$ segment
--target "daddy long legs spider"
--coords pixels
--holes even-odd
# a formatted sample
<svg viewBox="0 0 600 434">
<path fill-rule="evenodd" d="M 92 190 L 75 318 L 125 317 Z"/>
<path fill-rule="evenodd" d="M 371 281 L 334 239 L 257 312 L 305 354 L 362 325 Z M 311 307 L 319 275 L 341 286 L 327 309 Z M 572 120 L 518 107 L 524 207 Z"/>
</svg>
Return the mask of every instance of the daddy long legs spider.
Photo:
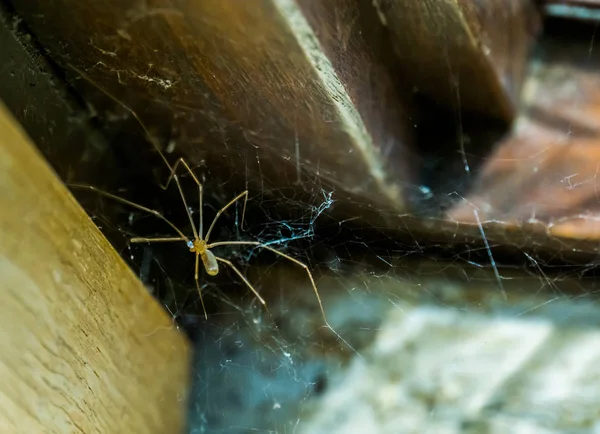
<svg viewBox="0 0 600 434">
<path fill-rule="evenodd" d="M 89 185 L 68 184 L 73 187 L 89 189 L 107 197 L 153 215 L 167 223 L 176 233 L 176 237 L 141 238 L 137 237 L 129 240 L 133 243 L 139 243 L 172 242 L 183 241 L 191 253 L 195 254 L 195 264 L 194 277 L 196 286 L 202 306 L 205 318 L 209 318 L 204 305 L 199 279 L 199 264 L 201 260 L 207 275 L 215 276 L 219 271 L 219 263 L 230 267 L 253 293 L 265 307 L 266 303 L 254 287 L 234 264 L 229 260 L 214 254 L 211 249 L 222 246 L 246 246 L 258 248 L 270 251 L 296 264 L 305 270 L 317 299 L 324 323 L 340 340 L 357 354 L 356 350 L 329 324 L 312 272 L 306 264 L 266 244 L 255 241 L 224 241 L 210 242 L 209 237 L 219 217 L 230 207 L 243 197 L 244 201 L 241 225 L 243 225 L 248 194 L 247 190 L 239 194 L 217 212 L 205 235 L 203 231 L 203 186 L 184 159 L 179 158 L 173 166 L 169 163 L 157 142 L 133 109 L 117 98 L 89 77 L 82 71 L 73 65 L 69 64 L 70 68 L 127 111 L 136 119 L 143 130 L 147 138 L 170 171 L 167 181 L 161 188 L 165 191 L 174 179 L 191 225 L 193 237 L 188 237 L 174 224 L 159 212 Z M 197 185 L 199 194 L 199 220 L 196 228 L 177 174 L 177 170 L 180 166 L 184 167 Z"/>
<path fill-rule="evenodd" d="M 68 184 L 72 187 L 87 189 L 155 216 L 166 223 L 176 232 L 178 236 L 168 237 L 135 237 L 130 239 L 131 243 L 185 242 L 189 251 L 195 255 L 194 279 L 202 306 L 205 318 L 208 319 L 199 282 L 199 265 L 201 261 L 207 274 L 211 276 L 216 276 L 220 272 L 219 264 L 225 265 L 235 272 L 261 303 L 266 306 L 266 302 L 239 269 L 229 260 L 213 253 L 212 249 L 222 246 L 251 246 L 270 251 L 296 264 L 305 270 L 316 296 L 325 324 L 329 327 L 321 299 L 313 276 L 308 266 L 304 263 L 275 248 L 257 241 L 221 241 L 211 242 L 209 237 L 219 218 L 225 211 L 239 200 L 244 198 L 243 210 L 241 220 L 243 225 L 248 197 L 248 190 L 240 193 L 218 211 L 212 221 L 205 235 L 203 231 L 203 186 L 184 159 L 180 158 L 172 168 L 167 182 L 160 187 L 167 189 L 173 179 L 176 184 L 192 228 L 193 236 L 188 238 L 176 225 L 159 212 L 89 185 L 75 184 Z M 197 228 L 195 224 L 177 174 L 177 170 L 180 166 L 184 167 L 197 185 L 199 194 L 199 216 Z"/>
</svg>

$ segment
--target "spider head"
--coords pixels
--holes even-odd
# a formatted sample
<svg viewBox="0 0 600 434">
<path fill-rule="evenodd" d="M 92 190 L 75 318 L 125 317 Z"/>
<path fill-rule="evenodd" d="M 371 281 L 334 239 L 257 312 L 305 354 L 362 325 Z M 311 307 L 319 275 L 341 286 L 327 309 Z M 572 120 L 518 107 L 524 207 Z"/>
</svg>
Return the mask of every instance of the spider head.
<svg viewBox="0 0 600 434">
<path fill-rule="evenodd" d="M 200 239 L 195 239 L 187 242 L 187 245 L 190 251 L 190 252 L 195 253 L 204 254 L 207 250 L 207 245 L 205 241 Z"/>
</svg>

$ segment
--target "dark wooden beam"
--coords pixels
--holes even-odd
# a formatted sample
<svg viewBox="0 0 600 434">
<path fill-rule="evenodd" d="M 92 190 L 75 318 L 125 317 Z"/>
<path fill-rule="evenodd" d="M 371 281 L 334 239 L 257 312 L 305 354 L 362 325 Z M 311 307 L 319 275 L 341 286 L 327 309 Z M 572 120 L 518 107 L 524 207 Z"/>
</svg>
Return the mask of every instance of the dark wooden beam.
<svg viewBox="0 0 600 434">
<path fill-rule="evenodd" d="M 340 20 L 336 23 L 311 20 L 295 0 L 266 0 L 247 2 L 197 1 L 176 4 L 168 1 L 147 3 L 128 0 L 115 0 L 103 3 L 62 0 L 53 3 L 15 0 L 13 5 L 52 59 L 81 81 L 73 84 L 92 105 L 100 105 L 101 93 L 129 107 L 163 148 L 170 141 L 178 153 L 190 160 L 193 165 L 210 164 L 224 169 L 224 179 L 235 178 L 238 186 L 248 185 L 262 190 L 292 188 L 315 193 L 327 185 L 343 196 L 372 205 L 386 206 L 399 211 L 406 210 L 404 186 L 413 181 L 415 164 L 411 162 L 412 127 L 407 106 L 397 95 L 386 71 L 375 64 L 358 22 Z M 340 4 L 337 12 L 357 18 L 356 4 Z M 323 36 L 336 24 L 339 28 L 333 40 Z M 64 11 L 69 11 L 69 25 L 64 25 Z M 113 101 L 113 109 L 124 109 Z"/>
<path fill-rule="evenodd" d="M 392 39 L 394 52 L 402 73 L 395 78 L 409 85 L 438 105 L 458 110 L 471 111 L 509 121 L 514 117 L 527 59 L 539 27 L 539 14 L 532 0 L 513 0 L 500 2 L 493 0 L 478 1 L 470 0 L 451 1 L 445 0 L 410 0 L 406 1 L 378 0 L 373 2 L 379 13 L 381 21 L 389 30 Z"/>
</svg>

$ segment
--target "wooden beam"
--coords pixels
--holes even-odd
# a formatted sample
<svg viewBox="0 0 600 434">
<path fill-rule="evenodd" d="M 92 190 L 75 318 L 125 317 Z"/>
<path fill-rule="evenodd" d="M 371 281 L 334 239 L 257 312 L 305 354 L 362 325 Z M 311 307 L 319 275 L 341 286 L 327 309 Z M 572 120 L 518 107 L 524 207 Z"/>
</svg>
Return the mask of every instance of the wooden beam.
<svg viewBox="0 0 600 434">
<path fill-rule="evenodd" d="M 373 66 L 373 57 L 359 21 L 318 23 L 305 14 L 306 8 L 295 0 L 155 2 L 124 0 L 101 3 L 64 0 L 53 2 L 14 0 L 13 6 L 52 59 L 73 76 L 82 79 L 73 84 L 93 106 L 123 111 L 123 106 L 112 102 L 112 107 L 101 101 L 102 93 L 127 105 L 152 132 L 162 147 L 170 141 L 176 151 L 196 165 L 219 168 L 216 172 L 234 188 L 233 179 L 237 180 L 237 186 L 264 191 L 286 189 L 320 194 L 324 186 L 356 201 L 382 205 L 398 211 L 405 210 L 405 186 L 410 184 L 417 172 L 410 149 L 413 129 L 410 111 L 396 93 L 391 79 L 380 65 Z M 341 26 L 334 42 L 345 43 L 343 52 L 333 50 L 321 36 L 336 25 Z M 339 2 L 339 13 L 357 17 L 357 4 Z M 70 26 L 62 25 L 64 11 L 69 11 Z"/>
<path fill-rule="evenodd" d="M 173 321 L 151 297 L 59 180 L 3 105 L 0 105 L 0 291 L 2 298 L 0 309 L 0 431 L 61 433 L 74 432 L 125 432 L 170 433 L 181 432 L 185 422 L 190 356 L 188 340 L 175 329 Z"/>
<path fill-rule="evenodd" d="M 404 1 L 374 0 L 383 24 L 389 28 L 395 54 L 398 60 L 401 74 L 398 78 L 440 106 L 479 113 L 509 121 L 514 117 L 520 89 L 530 48 L 540 25 L 539 13 L 531 0 L 513 0 L 500 2 L 493 0 L 476 1 L 472 0 L 410 0 Z"/>
</svg>

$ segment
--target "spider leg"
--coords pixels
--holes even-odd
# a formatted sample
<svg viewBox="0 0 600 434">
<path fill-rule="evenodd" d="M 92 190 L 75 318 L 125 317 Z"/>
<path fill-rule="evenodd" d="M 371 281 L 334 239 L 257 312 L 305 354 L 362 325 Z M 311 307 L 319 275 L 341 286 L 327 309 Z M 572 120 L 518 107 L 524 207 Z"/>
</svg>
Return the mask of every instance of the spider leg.
<svg viewBox="0 0 600 434">
<path fill-rule="evenodd" d="M 199 296 L 204 314 L 206 320 L 208 320 L 208 318 L 207 314 L 203 300 L 202 293 L 199 282 L 199 254 L 196 254 L 195 265 L 195 272 L 194 276 L 195 282 Z"/>
<path fill-rule="evenodd" d="M 205 242 L 208 243 L 208 239 L 217 220 L 225 211 L 237 201 L 243 197 L 245 197 L 244 202 L 242 216 L 241 227 L 243 228 L 244 221 L 246 208 L 248 197 L 248 190 L 245 191 L 236 196 L 231 201 L 218 211 L 211 224 L 208 230 L 204 239 Z"/>
<path fill-rule="evenodd" d="M 198 179 L 183 158 L 179 158 L 172 167 L 167 163 L 170 170 L 169 176 L 165 184 L 161 184 L 160 186 L 163 190 L 167 189 L 173 179 L 175 181 L 192 228 L 195 238 L 202 238 L 202 200 L 203 188 Z M 199 218 L 198 231 L 195 227 L 182 187 L 176 172 L 181 163 L 188 172 L 189 172 L 198 187 L 199 195 Z"/>
<path fill-rule="evenodd" d="M 69 66 L 91 84 L 130 113 L 138 122 L 144 131 L 147 138 L 159 154 L 161 158 L 170 171 L 168 181 L 160 187 L 166 190 L 172 178 L 174 178 L 177 185 L 193 229 L 195 238 L 198 238 L 198 235 L 181 187 L 175 172 L 180 162 L 182 162 L 197 184 L 199 188 L 199 197 L 200 217 L 199 226 L 200 238 L 202 238 L 202 185 L 182 158 L 179 159 L 173 167 L 169 163 L 156 140 L 139 117 L 134 110 L 109 92 L 102 86 L 97 83 L 81 70 L 69 63 Z"/>
<path fill-rule="evenodd" d="M 346 340 L 329 324 L 325 312 L 317 287 L 312 274 L 307 265 L 300 261 L 278 250 L 259 242 L 245 241 L 226 241 L 222 242 L 217 242 L 207 245 L 208 249 L 219 246 L 228 245 L 240 245 L 253 246 L 268 250 L 302 267 L 307 273 L 319 304 L 325 326 L 342 342 L 356 354 L 359 358 L 363 359 L 362 355 Z M 234 266 L 234 269 L 244 280 L 251 289 L 253 288 Z M 217 257 L 215 257 L 223 262 L 229 262 Z"/>
<path fill-rule="evenodd" d="M 109 198 L 153 215 L 162 220 L 174 229 L 182 239 L 187 241 L 188 239 L 173 223 L 157 211 L 135 203 L 126 199 L 120 197 L 104 191 L 89 185 L 77 184 L 67 184 L 71 187 L 77 188 L 86 189 L 97 192 L 99 194 Z"/>
<path fill-rule="evenodd" d="M 207 245 L 207 249 L 211 249 L 215 247 L 227 245 L 240 245 L 253 246 L 267 250 L 268 250 L 302 267 L 306 272 L 310 280 L 312 287 L 317 298 L 324 321 L 327 327 L 331 329 L 326 316 L 322 301 L 312 274 L 308 266 L 302 262 L 278 250 L 259 242 L 247 241 L 225 241 L 223 242 L 217 242 Z"/>
<path fill-rule="evenodd" d="M 88 75 L 78 68 L 71 64 L 67 63 L 68 66 L 76 72 L 83 78 L 127 111 L 136 119 L 143 130 L 148 140 L 153 146 L 169 169 L 171 169 L 171 167 L 163 153 L 156 139 L 150 133 L 145 125 L 133 109 L 131 108 L 112 94 L 106 89 L 98 83 L 90 78 Z"/>
<path fill-rule="evenodd" d="M 259 294 L 253 286 L 232 262 L 221 257 L 215 256 L 216 260 L 230 267 L 243 281 L 247 286 L 254 294 L 262 304 L 266 306 L 266 302 Z"/>
</svg>

